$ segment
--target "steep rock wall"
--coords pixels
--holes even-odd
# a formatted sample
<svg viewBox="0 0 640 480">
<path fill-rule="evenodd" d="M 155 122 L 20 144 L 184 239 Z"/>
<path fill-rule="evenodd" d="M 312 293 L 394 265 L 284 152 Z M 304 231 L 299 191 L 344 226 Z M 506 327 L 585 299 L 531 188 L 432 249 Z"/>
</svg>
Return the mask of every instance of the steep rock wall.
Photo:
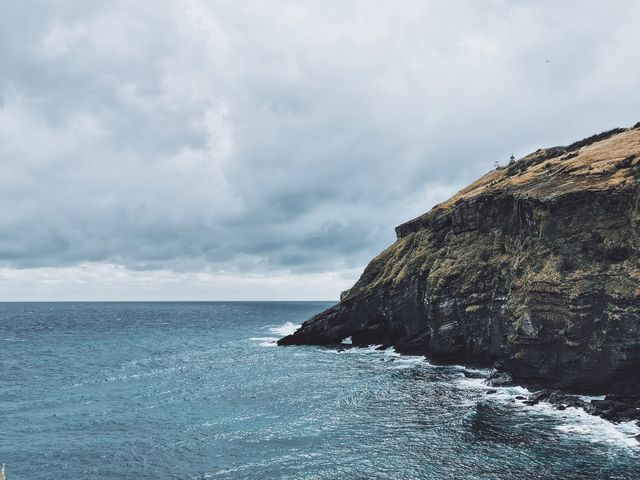
<svg viewBox="0 0 640 480">
<path fill-rule="evenodd" d="M 305 322 L 297 332 L 280 340 L 280 344 L 333 344 L 350 337 L 355 345 L 378 344 L 394 345 L 400 351 L 427 354 L 431 359 L 449 362 L 495 364 L 510 372 L 516 382 L 542 384 L 586 392 L 617 392 L 640 391 L 640 280 L 639 197 L 640 130 L 619 129 L 612 134 L 582 141 L 579 148 L 563 147 L 539 151 L 510 166 L 490 173 L 428 213 L 396 228 L 398 240 L 368 265 L 361 277 L 335 306 Z"/>
</svg>

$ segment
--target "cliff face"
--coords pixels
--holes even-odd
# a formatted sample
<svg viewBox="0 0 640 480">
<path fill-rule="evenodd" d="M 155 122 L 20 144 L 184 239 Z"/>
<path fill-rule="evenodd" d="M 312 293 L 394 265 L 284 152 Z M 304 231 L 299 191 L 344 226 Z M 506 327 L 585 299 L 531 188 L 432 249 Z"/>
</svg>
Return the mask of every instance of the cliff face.
<svg viewBox="0 0 640 480">
<path fill-rule="evenodd" d="M 640 392 L 640 125 L 630 129 L 616 129 L 564 147 L 539 150 L 506 167 L 492 171 L 428 213 L 396 228 L 397 241 L 369 263 L 358 282 L 342 296 L 340 303 L 305 322 L 297 332 L 280 340 L 280 344 L 334 344 L 350 336 L 354 345 L 389 344 L 401 351 L 425 354 L 435 360 L 494 364 L 511 373 L 515 382 L 542 384 L 583 392 Z"/>
</svg>

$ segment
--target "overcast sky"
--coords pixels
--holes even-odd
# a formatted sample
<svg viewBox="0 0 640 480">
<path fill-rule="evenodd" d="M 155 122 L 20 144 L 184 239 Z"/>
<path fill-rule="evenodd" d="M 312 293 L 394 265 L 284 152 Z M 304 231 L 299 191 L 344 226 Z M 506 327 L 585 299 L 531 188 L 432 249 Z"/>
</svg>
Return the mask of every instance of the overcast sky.
<svg viewBox="0 0 640 480">
<path fill-rule="evenodd" d="M 394 226 L 426 211 L 512 154 L 521 156 L 540 147 L 564 144 L 615 126 L 629 126 L 640 120 L 640 1 L 624 1 L 266 1 L 0 1 L 0 300 L 235 299 L 335 299 L 356 280 L 366 263 L 394 240 Z"/>
</svg>

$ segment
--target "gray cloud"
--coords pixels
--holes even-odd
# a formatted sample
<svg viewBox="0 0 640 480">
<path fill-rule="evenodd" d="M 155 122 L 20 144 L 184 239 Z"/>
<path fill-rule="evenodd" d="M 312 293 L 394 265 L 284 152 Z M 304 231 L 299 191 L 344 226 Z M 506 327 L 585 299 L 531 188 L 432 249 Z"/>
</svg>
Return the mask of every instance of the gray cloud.
<svg viewBox="0 0 640 480">
<path fill-rule="evenodd" d="M 0 2 L 0 55 L 0 266 L 4 268 L 71 267 L 88 263 L 119 265 L 128 270 L 201 271 L 253 274 L 357 271 L 393 239 L 393 226 L 423 212 L 512 153 L 525 154 L 541 146 L 564 143 L 611 127 L 636 123 L 640 109 L 637 81 L 640 71 L 640 38 L 637 33 L 640 4 L 630 0 L 604 6 L 601 2 L 502 1 L 402 2 L 214 2 L 178 0 L 151 2 Z"/>
</svg>

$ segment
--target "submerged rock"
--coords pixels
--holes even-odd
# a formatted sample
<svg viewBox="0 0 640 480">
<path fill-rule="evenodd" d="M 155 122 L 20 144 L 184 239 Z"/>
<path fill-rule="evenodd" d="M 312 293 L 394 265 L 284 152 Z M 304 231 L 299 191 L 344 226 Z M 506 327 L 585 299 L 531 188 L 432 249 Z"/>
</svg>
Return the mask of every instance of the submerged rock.
<svg viewBox="0 0 640 480">
<path fill-rule="evenodd" d="M 489 376 L 486 380 L 486 383 L 491 386 L 499 387 L 508 386 L 513 386 L 513 380 L 510 373 L 502 371 L 494 370 Z"/>
<path fill-rule="evenodd" d="M 500 360 L 500 371 L 492 386 L 505 381 L 581 392 L 640 394 L 640 128 L 614 129 L 565 147 L 538 150 L 508 166 L 493 170 L 431 211 L 396 228 L 397 241 L 372 261 L 354 286 L 342 295 L 340 303 L 306 321 L 297 332 L 280 340 L 278 344 L 335 344 L 350 336 L 354 345 L 393 345 L 397 351 L 424 354 L 437 361 L 488 365 Z M 610 403 L 594 405 L 594 409 L 610 416 L 634 413 Z"/>
</svg>

